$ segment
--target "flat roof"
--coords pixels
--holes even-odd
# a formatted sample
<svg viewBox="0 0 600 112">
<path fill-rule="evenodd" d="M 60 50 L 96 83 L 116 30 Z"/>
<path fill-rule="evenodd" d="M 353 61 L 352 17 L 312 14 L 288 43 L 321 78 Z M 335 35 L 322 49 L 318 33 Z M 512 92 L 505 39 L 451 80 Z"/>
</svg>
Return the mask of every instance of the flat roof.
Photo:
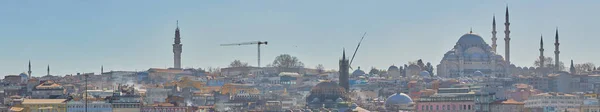
<svg viewBox="0 0 600 112">
<path fill-rule="evenodd" d="M 62 103 L 67 100 L 65 99 L 23 99 L 25 100 L 21 103 L 24 104 L 55 104 Z"/>
</svg>

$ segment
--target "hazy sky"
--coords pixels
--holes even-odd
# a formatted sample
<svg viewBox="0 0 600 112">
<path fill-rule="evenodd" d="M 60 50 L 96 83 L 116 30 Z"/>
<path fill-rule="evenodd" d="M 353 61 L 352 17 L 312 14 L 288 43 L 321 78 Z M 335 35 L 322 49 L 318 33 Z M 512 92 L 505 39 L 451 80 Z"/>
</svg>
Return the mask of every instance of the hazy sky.
<svg viewBox="0 0 600 112">
<path fill-rule="evenodd" d="M 104 65 L 105 71 L 116 70 L 141 71 L 150 68 L 173 67 L 172 43 L 177 19 L 181 30 L 183 49 L 181 66 L 198 68 L 217 67 L 225 67 L 236 58 L 256 66 L 256 46 L 237 46 L 223 47 L 218 44 L 263 40 L 270 43 L 262 49 L 262 65 L 269 63 L 278 55 L 286 53 L 298 57 L 308 67 L 314 67 L 319 63 L 330 69 L 336 68 L 344 46 L 351 54 L 363 32 L 368 32 L 352 66 L 360 66 L 364 69 L 374 67 L 387 69 L 391 64 L 400 65 L 420 59 L 437 65 L 445 52 L 451 49 L 460 36 L 468 32 L 471 27 L 491 45 L 491 27 L 492 17 L 495 13 L 498 24 L 498 51 L 504 56 L 504 10 L 508 3 L 510 9 L 511 35 L 511 61 L 518 66 L 531 66 L 538 55 L 540 34 L 544 34 L 546 56 L 553 56 L 554 29 L 559 26 L 561 59 L 567 64 L 571 58 L 577 63 L 588 62 L 600 63 L 597 44 L 600 40 L 596 33 L 600 30 L 600 17 L 598 5 L 600 1 L 592 0 L 567 1 L 563 0 L 511 0 L 507 1 L 455 0 L 424 1 L 416 0 L 263 0 L 186 0 L 176 1 L 154 0 L 1 0 L 0 6 L 0 75 L 18 74 L 27 71 L 27 61 L 32 60 L 34 76 L 46 75 L 46 66 L 51 65 L 51 74 L 57 75 L 72 74 L 79 72 L 100 72 L 100 66 Z"/>
</svg>

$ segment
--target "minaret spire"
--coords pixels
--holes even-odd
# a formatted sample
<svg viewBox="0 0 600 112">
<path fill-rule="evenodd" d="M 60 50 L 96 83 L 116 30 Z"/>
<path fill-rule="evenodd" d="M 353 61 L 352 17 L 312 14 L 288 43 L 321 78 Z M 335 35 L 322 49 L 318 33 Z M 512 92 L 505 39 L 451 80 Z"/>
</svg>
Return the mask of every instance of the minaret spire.
<svg viewBox="0 0 600 112">
<path fill-rule="evenodd" d="M 540 64 L 540 68 L 544 68 L 545 64 L 545 59 L 544 55 L 543 51 L 544 53 L 543 42 L 543 37 L 541 34 L 540 41 L 540 50 L 539 48 L 540 54 L 539 58 Z"/>
<path fill-rule="evenodd" d="M 557 26 L 555 34 L 555 44 L 554 42 L 555 48 L 555 52 L 554 50 L 555 56 L 555 71 L 560 71 L 559 64 L 560 64 L 559 55 L 560 53 L 559 48 L 560 42 L 559 44 L 558 28 Z"/>
<path fill-rule="evenodd" d="M 50 75 L 50 66 L 48 64 L 47 69 L 47 75 Z"/>
<path fill-rule="evenodd" d="M 28 68 L 28 78 L 31 78 L 32 71 L 31 70 L 31 62 L 29 59 Z"/>
<path fill-rule="evenodd" d="M 100 75 L 104 74 L 103 73 L 103 65 L 101 65 L 101 70 Z"/>
<path fill-rule="evenodd" d="M 493 20 L 492 27 L 493 25 L 492 30 L 492 51 L 496 53 L 497 44 L 496 43 L 497 38 L 496 35 L 497 34 L 496 30 L 496 26 L 495 13 L 493 16 Z"/>
<path fill-rule="evenodd" d="M 344 88 L 346 92 L 349 92 L 350 87 L 349 86 L 349 60 L 346 59 L 345 50 L 345 48 L 344 48 L 342 56 L 343 56 L 341 60 L 339 62 L 339 75 L 338 79 L 339 81 L 339 85 Z"/>
<path fill-rule="evenodd" d="M 473 33 L 472 28 L 471 26 L 470 31 L 469 33 L 472 34 Z"/>
<path fill-rule="evenodd" d="M 181 69 L 181 61 L 182 45 L 180 39 L 181 39 L 180 36 L 180 30 L 178 26 L 178 19 L 177 22 L 177 26 L 175 32 L 175 37 L 173 46 L 174 60 L 174 68 L 179 69 Z"/>
<path fill-rule="evenodd" d="M 508 4 L 506 7 L 505 24 L 505 39 L 504 37 L 505 43 L 505 55 L 507 64 L 508 64 L 512 63 L 510 61 L 510 32 L 509 28 L 510 24 L 509 19 L 509 15 Z"/>
</svg>

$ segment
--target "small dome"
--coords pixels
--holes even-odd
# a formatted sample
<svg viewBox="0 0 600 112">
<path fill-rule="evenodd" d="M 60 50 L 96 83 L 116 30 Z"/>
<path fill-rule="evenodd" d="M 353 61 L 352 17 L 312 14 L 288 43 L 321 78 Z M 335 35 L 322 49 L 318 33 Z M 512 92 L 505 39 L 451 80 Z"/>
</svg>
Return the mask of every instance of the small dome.
<svg viewBox="0 0 600 112">
<path fill-rule="evenodd" d="M 476 34 L 471 33 L 467 33 L 460 37 L 460 38 L 457 43 L 457 44 L 464 45 L 470 45 L 485 44 L 485 42 L 482 37 Z"/>
<path fill-rule="evenodd" d="M 473 76 L 484 76 L 484 74 L 480 71 L 475 71 L 473 74 Z"/>
<path fill-rule="evenodd" d="M 338 102 L 343 102 L 345 101 L 341 98 L 339 98 L 335 101 Z"/>
<path fill-rule="evenodd" d="M 409 96 L 403 93 L 398 93 L 394 94 L 390 96 L 386 99 L 385 104 L 387 106 L 392 106 L 405 105 L 409 105 L 414 102 L 413 101 Z"/>
<path fill-rule="evenodd" d="M 397 66 L 393 65 L 389 67 L 387 71 L 399 71 L 399 68 Z"/>
<path fill-rule="evenodd" d="M 354 76 L 361 76 L 366 74 L 367 73 L 362 70 L 361 71 L 359 66 L 357 69 L 358 70 L 353 71 L 352 74 Z"/>
<path fill-rule="evenodd" d="M 18 75 L 22 77 L 24 76 L 27 77 L 29 75 L 25 72 L 22 73 Z"/>
</svg>

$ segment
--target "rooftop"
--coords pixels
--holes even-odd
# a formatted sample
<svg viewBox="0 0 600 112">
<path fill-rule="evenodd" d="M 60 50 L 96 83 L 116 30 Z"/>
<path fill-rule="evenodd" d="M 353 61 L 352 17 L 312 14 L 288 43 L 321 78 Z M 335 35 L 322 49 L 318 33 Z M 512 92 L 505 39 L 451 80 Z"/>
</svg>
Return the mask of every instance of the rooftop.
<svg viewBox="0 0 600 112">
<path fill-rule="evenodd" d="M 65 99 L 23 99 L 25 100 L 21 103 L 24 104 L 57 104 L 62 103 L 67 100 Z"/>
</svg>

